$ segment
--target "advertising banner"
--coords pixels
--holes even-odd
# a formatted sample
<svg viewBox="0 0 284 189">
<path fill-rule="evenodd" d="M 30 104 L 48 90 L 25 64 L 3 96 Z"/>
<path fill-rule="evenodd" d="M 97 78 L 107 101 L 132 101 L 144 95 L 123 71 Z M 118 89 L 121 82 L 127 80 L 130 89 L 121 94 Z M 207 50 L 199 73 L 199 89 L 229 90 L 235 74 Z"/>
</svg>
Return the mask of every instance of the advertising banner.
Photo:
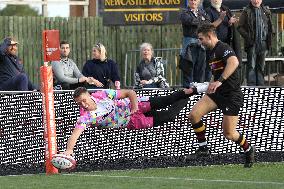
<svg viewBox="0 0 284 189">
<path fill-rule="evenodd" d="M 44 62 L 53 61 L 61 60 L 60 59 L 60 52 L 59 45 L 60 47 L 59 36 L 59 30 L 44 30 L 42 34 L 42 40 L 44 55 Z"/>
<path fill-rule="evenodd" d="M 111 0 L 105 0 L 104 3 L 103 16 L 103 20 L 105 25 L 141 25 L 146 24 L 150 25 L 171 24 L 175 24 L 179 23 L 179 16 L 181 8 L 185 7 L 185 0 L 115 0 L 117 1 Z"/>
</svg>

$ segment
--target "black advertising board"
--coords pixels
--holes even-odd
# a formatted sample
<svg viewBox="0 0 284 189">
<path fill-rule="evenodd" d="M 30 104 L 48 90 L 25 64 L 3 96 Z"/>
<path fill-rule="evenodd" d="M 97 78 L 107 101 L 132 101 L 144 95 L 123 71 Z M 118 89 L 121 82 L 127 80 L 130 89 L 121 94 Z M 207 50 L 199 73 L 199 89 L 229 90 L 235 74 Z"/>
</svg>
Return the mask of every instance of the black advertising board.
<svg viewBox="0 0 284 189">
<path fill-rule="evenodd" d="M 174 24 L 179 23 L 179 16 L 181 8 L 185 7 L 185 0 L 104 0 L 103 11 L 103 17 L 104 25 L 151 25 L 170 24 Z"/>
</svg>

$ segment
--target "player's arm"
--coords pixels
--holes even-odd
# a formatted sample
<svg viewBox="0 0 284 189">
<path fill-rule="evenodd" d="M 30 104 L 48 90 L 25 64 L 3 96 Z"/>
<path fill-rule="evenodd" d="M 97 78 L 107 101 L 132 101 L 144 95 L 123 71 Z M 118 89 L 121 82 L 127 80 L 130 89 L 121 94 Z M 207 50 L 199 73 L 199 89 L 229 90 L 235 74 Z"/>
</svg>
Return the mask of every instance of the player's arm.
<svg viewBox="0 0 284 189">
<path fill-rule="evenodd" d="M 85 130 L 82 128 L 75 128 L 72 133 L 68 140 L 66 150 L 64 153 L 66 155 L 71 155 L 73 154 L 73 150 L 79 137 L 82 133 Z"/>
<path fill-rule="evenodd" d="M 239 62 L 236 56 L 232 56 L 227 59 L 227 64 L 222 74 L 223 79 L 225 80 L 231 76 L 237 68 L 239 64 Z"/>
<path fill-rule="evenodd" d="M 137 96 L 135 91 L 131 90 L 122 89 L 121 91 L 120 89 L 120 94 L 119 99 L 128 98 L 129 98 L 131 105 L 131 113 L 135 113 L 138 109 L 138 103 Z"/>
</svg>

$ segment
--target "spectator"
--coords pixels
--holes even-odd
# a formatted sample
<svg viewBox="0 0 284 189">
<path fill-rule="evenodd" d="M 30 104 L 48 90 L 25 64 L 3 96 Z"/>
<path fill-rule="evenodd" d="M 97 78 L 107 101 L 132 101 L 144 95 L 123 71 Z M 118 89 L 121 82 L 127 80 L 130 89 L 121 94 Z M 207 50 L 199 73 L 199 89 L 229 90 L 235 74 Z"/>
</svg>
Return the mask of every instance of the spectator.
<svg viewBox="0 0 284 189">
<path fill-rule="evenodd" d="M 198 40 L 197 31 L 197 27 L 205 23 L 210 23 L 209 17 L 207 16 L 206 12 L 198 8 L 200 4 L 200 0 L 188 0 L 188 7 L 182 10 L 180 18 L 182 24 L 183 32 L 183 39 L 181 57 L 180 67 L 183 73 L 183 87 L 189 87 L 191 82 L 203 82 L 205 79 L 206 55 L 205 49 Z M 184 66 L 185 64 L 189 64 L 189 66 Z M 189 53 L 191 55 L 186 55 Z M 185 57 L 192 57 L 188 58 Z"/>
<path fill-rule="evenodd" d="M 244 46 L 247 53 L 247 63 L 246 65 L 247 69 L 247 73 L 246 77 L 248 86 L 264 86 L 264 77 L 265 57 L 269 48 L 271 47 L 271 43 L 273 30 L 272 26 L 271 13 L 269 9 L 262 4 L 262 0 L 251 0 L 249 4 L 243 11 L 240 17 L 238 29 L 240 33 L 244 39 Z"/>
<path fill-rule="evenodd" d="M 51 63 L 54 75 L 54 84 L 57 90 L 58 89 L 71 90 L 75 89 L 80 86 L 82 86 L 87 82 L 90 80 L 86 77 L 82 75 L 82 74 L 73 60 L 69 58 L 70 48 L 70 44 L 66 41 L 61 41 L 60 44 L 60 50 L 61 56 L 60 61 L 55 61 Z"/>
<path fill-rule="evenodd" d="M 154 57 L 154 53 L 152 45 L 149 43 L 142 43 L 140 47 L 141 61 L 138 65 L 136 69 L 135 76 L 135 86 L 138 88 L 164 88 L 169 87 L 169 85 L 166 81 L 165 77 L 164 76 L 164 69 L 162 59 L 159 57 Z"/>
<path fill-rule="evenodd" d="M 94 85 L 89 85 L 88 88 L 94 88 L 92 89 L 101 88 L 113 88 L 112 86 L 113 82 L 116 89 L 120 89 L 120 78 L 117 64 L 116 62 L 112 60 L 107 58 L 107 54 L 106 49 L 104 45 L 100 43 L 97 43 L 93 48 L 93 59 L 91 60 L 87 60 L 87 61 L 84 66 L 82 71 L 83 75 L 87 76 L 88 77 L 92 77 L 91 82 Z"/>
<path fill-rule="evenodd" d="M 226 43 L 232 47 L 239 61 L 239 69 L 241 66 L 242 60 L 242 56 L 240 42 L 240 37 L 238 31 L 237 33 L 236 23 L 240 20 L 234 15 L 233 15 L 230 9 L 222 4 L 222 0 L 211 0 L 211 6 L 205 9 L 209 17 L 212 24 L 216 27 L 216 31 L 218 39 L 223 42 Z"/>
<path fill-rule="evenodd" d="M 4 40 L 0 45 L 0 90 L 5 91 L 30 91 L 37 90 L 37 88 L 32 84 L 24 70 L 23 64 L 20 61 L 16 54 L 17 54 L 18 46 L 17 48 L 18 43 L 15 39 L 11 37 L 8 37 L 4 39 Z"/>
</svg>

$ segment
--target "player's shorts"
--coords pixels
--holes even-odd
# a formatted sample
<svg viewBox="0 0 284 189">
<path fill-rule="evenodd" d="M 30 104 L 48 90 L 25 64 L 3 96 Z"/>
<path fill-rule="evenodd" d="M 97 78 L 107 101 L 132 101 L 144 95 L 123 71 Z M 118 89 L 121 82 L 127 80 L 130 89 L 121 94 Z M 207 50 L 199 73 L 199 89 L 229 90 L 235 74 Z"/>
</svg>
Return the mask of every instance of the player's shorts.
<svg viewBox="0 0 284 189">
<path fill-rule="evenodd" d="M 219 109 L 221 109 L 224 115 L 233 116 L 237 116 L 241 108 L 242 106 L 243 108 L 243 94 L 240 88 L 235 90 L 227 91 L 218 90 L 214 93 L 210 94 L 207 94 L 209 97 L 211 99 L 216 103 Z"/>
</svg>

